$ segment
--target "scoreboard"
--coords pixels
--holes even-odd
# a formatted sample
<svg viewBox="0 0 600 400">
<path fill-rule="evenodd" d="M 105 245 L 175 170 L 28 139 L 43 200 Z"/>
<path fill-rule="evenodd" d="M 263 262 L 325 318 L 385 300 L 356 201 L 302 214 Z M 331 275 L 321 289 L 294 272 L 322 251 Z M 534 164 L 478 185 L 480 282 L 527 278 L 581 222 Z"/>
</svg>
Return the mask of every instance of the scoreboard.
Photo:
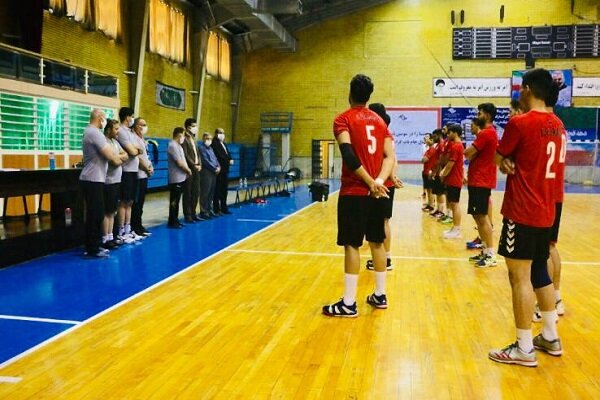
<svg viewBox="0 0 600 400">
<path fill-rule="evenodd" d="M 600 58 L 600 24 L 591 24 L 589 25 L 575 25 L 520 27 L 468 28 L 454 28 L 452 37 L 453 43 L 453 59 L 553 59 L 576 58 Z"/>
</svg>

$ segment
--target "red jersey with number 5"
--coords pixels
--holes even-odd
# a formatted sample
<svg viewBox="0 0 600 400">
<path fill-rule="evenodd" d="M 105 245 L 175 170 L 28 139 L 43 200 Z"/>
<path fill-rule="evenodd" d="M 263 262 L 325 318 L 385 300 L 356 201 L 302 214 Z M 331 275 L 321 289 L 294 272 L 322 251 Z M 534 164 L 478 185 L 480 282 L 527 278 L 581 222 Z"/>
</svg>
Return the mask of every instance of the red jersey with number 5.
<svg viewBox="0 0 600 400">
<path fill-rule="evenodd" d="M 355 106 L 346 111 L 335 118 L 333 129 L 335 137 L 344 131 L 348 131 L 350 135 L 351 145 L 362 166 L 371 177 L 375 179 L 381 171 L 384 155 L 384 141 L 386 137 L 392 138 L 385 122 L 374 112 L 364 106 Z M 369 188 L 364 181 L 343 163 L 342 170 L 340 195 L 349 195 L 364 196 L 369 194 Z"/>
<path fill-rule="evenodd" d="M 533 110 L 511 118 L 505 128 L 504 134 L 497 150 L 500 155 L 513 159 L 515 163 L 515 174 L 507 177 L 506 189 L 501 210 L 503 216 L 520 224 L 536 227 L 552 227 L 555 213 L 557 171 L 562 157 L 566 153 L 562 148 L 562 136 L 565 130 L 562 123 L 555 114 Z"/>
</svg>

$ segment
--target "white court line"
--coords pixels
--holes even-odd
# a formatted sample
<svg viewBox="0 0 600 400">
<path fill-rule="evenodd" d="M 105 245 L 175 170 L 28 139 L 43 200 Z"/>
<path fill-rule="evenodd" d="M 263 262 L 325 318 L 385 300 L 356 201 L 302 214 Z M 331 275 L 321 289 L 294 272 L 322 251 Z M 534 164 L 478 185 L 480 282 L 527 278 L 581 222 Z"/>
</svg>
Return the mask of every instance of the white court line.
<svg viewBox="0 0 600 400">
<path fill-rule="evenodd" d="M 29 317 L 21 316 L 7 315 L 0 315 L 0 319 L 17 320 L 37 322 L 55 323 L 60 324 L 69 324 L 74 325 L 82 323 L 79 321 L 68 320 L 52 319 L 47 318 Z"/>
<path fill-rule="evenodd" d="M 0 370 L 28 355 L 70 333 L 84 326 L 98 318 L 124 305 L 150 291 L 172 280 L 191 269 L 198 266 L 205 261 L 209 260 L 226 251 L 231 247 L 235 246 L 264 231 L 271 228 L 305 210 L 317 204 L 316 202 L 310 204 L 303 208 L 294 212 L 283 219 L 277 221 L 273 224 L 265 227 L 246 237 L 195 263 L 141 291 L 93 316 L 72 327 L 67 329 L 56 335 L 23 352 L 0 364 Z"/>
<path fill-rule="evenodd" d="M 245 219 L 239 218 L 241 219 L 237 219 L 237 221 L 246 222 L 258 222 L 271 223 L 279 221 L 277 220 L 273 220 L 255 219 Z"/>
<path fill-rule="evenodd" d="M 280 251 L 270 250 L 258 250 L 236 249 L 227 249 L 228 252 L 248 253 L 265 254 L 276 254 L 306 256 L 311 256 L 340 257 L 344 257 L 344 253 L 331 253 L 309 252 Z M 391 258 L 394 259 L 419 260 L 436 261 L 467 261 L 466 257 L 437 257 L 415 256 L 396 256 L 392 255 Z M 569 261 L 562 261 L 562 264 L 573 265 L 581 265 L 600 266 L 600 262 L 591 262 Z M 362 254 L 361 257 L 370 257 L 370 254 Z M 498 261 L 500 262 L 504 262 L 503 258 L 499 256 Z"/>
<path fill-rule="evenodd" d="M 23 379 L 19 377 L 1 376 L 0 376 L 0 383 L 17 383 L 21 381 Z"/>
</svg>

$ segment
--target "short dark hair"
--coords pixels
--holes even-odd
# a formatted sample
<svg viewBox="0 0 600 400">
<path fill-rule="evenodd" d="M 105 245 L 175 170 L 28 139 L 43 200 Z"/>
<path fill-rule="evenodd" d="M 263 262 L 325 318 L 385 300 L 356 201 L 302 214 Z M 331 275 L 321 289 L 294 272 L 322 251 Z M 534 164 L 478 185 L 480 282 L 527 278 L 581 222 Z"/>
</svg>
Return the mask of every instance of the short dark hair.
<svg viewBox="0 0 600 400">
<path fill-rule="evenodd" d="M 389 115 L 387 114 L 385 106 L 381 103 L 371 103 L 368 107 L 369 109 L 377 114 L 383 119 L 385 123 L 389 126 L 391 119 Z"/>
<path fill-rule="evenodd" d="M 559 83 L 553 80 L 553 84 L 550 90 L 548 97 L 544 100 L 545 102 L 546 107 L 553 107 L 557 105 L 560 89 Z"/>
<path fill-rule="evenodd" d="M 458 136 L 462 136 L 463 130 L 461 126 L 457 124 L 449 124 L 447 128 L 448 131 L 456 133 Z"/>
<path fill-rule="evenodd" d="M 190 127 L 192 124 L 197 123 L 197 120 L 193 118 L 187 118 L 184 123 L 184 126 L 186 129 Z"/>
<path fill-rule="evenodd" d="M 474 124 L 481 129 L 485 128 L 485 122 L 481 119 L 476 117 L 471 119 L 472 123 Z"/>
<path fill-rule="evenodd" d="M 494 121 L 495 117 L 497 113 L 497 110 L 496 106 L 492 103 L 483 103 L 478 105 L 478 110 L 486 113 L 490 115 L 491 121 Z"/>
<path fill-rule="evenodd" d="M 121 107 L 119 111 L 119 118 L 120 122 L 126 121 L 125 120 L 126 118 L 134 115 L 134 111 L 132 108 L 128 107 Z"/>
<path fill-rule="evenodd" d="M 172 135 L 173 138 L 177 137 L 179 135 L 184 133 L 184 128 L 180 127 L 175 127 L 177 128 L 174 128 Z"/>
<path fill-rule="evenodd" d="M 556 85 L 552 78 L 550 72 L 542 68 L 536 68 L 525 73 L 522 80 L 522 87 L 527 86 L 534 96 L 538 99 L 543 100 L 548 106 L 548 102 L 552 102 Z M 556 93 L 556 100 L 558 97 L 558 93 Z"/>
<path fill-rule="evenodd" d="M 374 86 L 371 80 L 368 76 L 361 74 L 356 74 L 352 79 L 350 85 L 350 96 L 354 102 L 362 104 L 366 104 L 370 98 L 370 96 L 374 90 Z"/>
<path fill-rule="evenodd" d="M 516 99 L 512 99 L 510 102 L 510 108 L 514 110 L 520 110 L 520 105 L 518 100 Z"/>
<path fill-rule="evenodd" d="M 439 86 L 437 85 L 442 84 L 445 86 L 445 80 L 441 79 L 437 79 L 435 82 L 435 86 Z"/>
</svg>

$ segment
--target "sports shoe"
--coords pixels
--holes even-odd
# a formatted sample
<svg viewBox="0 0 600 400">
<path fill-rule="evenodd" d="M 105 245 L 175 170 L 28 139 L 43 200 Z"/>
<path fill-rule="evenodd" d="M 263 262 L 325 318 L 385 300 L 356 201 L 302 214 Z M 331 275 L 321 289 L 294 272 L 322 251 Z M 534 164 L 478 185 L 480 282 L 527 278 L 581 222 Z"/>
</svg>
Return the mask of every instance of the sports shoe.
<svg viewBox="0 0 600 400">
<path fill-rule="evenodd" d="M 466 242 L 466 248 L 469 249 L 479 249 L 483 247 L 482 241 L 481 240 L 479 236 L 473 240 L 469 242 Z"/>
<path fill-rule="evenodd" d="M 135 231 L 132 230 L 129 234 L 130 238 L 131 238 L 135 241 L 139 241 L 145 239 L 145 237 L 143 236 L 138 235 Z"/>
<path fill-rule="evenodd" d="M 435 218 L 439 218 L 444 216 L 445 214 L 442 212 L 438 210 L 434 210 L 436 211 L 432 211 L 429 215 Z"/>
<path fill-rule="evenodd" d="M 452 224 L 453 222 L 453 218 L 451 217 L 446 215 L 446 216 L 438 220 L 443 224 Z"/>
<path fill-rule="evenodd" d="M 436 215 L 433 216 L 438 220 L 441 220 L 447 217 L 447 215 L 441 212 L 440 212 Z"/>
<path fill-rule="evenodd" d="M 128 234 L 124 234 L 126 235 L 118 235 L 115 240 L 115 241 L 119 242 L 126 244 L 131 244 L 135 242 L 135 240 Z"/>
<path fill-rule="evenodd" d="M 113 241 L 106 241 L 101 244 L 101 248 L 108 250 L 112 250 L 119 246 Z"/>
<path fill-rule="evenodd" d="M 474 256 L 469 257 L 469 262 L 477 264 L 479 261 L 485 257 L 485 255 L 482 250 L 480 253 Z"/>
<path fill-rule="evenodd" d="M 366 268 L 369 270 L 374 270 L 373 260 L 368 260 L 366 264 Z M 393 268 L 390 257 L 389 259 L 388 257 L 387 260 L 386 267 L 387 271 L 391 271 Z"/>
<path fill-rule="evenodd" d="M 534 350 L 528 353 L 522 351 L 518 346 L 518 341 L 509 345 L 502 349 L 497 350 L 495 349 L 488 353 L 488 357 L 492 360 L 501 363 L 510 364 L 514 364 L 531 367 L 535 367 L 538 365 L 537 362 L 536 355 Z"/>
<path fill-rule="evenodd" d="M 476 262 L 475 266 L 481 268 L 489 267 L 493 267 L 497 265 L 497 260 L 495 255 L 492 255 L 484 254 L 482 258 L 481 258 Z"/>
<path fill-rule="evenodd" d="M 563 299 L 558 299 L 555 304 L 556 304 L 557 315 L 562 316 L 565 314 L 565 310 L 564 303 L 562 300 Z"/>
<path fill-rule="evenodd" d="M 372 306 L 379 309 L 386 309 L 387 307 L 387 298 L 385 294 L 378 296 L 374 293 L 366 297 L 366 302 Z"/>
<path fill-rule="evenodd" d="M 84 254 L 86 257 L 103 258 L 109 257 L 109 251 L 101 248 L 96 252 L 91 253 L 86 251 Z"/>
<path fill-rule="evenodd" d="M 120 246 L 124 244 L 123 238 L 122 237 L 117 235 L 116 238 L 113 239 L 113 242 L 118 246 Z"/>
<path fill-rule="evenodd" d="M 429 205 L 425 205 L 422 209 L 422 211 L 427 212 L 433 211 L 434 209 L 433 207 Z"/>
<path fill-rule="evenodd" d="M 323 306 L 322 313 L 327 316 L 339 317 L 343 317 L 354 318 L 358 316 L 358 314 L 356 302 L 352 305 L 349 306 L 344 303 L 342 298 L 339 302 L 328 305 Z"/>
<path fill-rule="evenodd" d="M 561 343 L 560 338 L 550 341 L 543 337 L 542 332 L 533 338 L 533 342 L 534 348 L 541 350 L 551 355 L 556 356 L 562 356 L 562 347 Z"/>
<path fill-rule="evenodd" d="M 462 238 L 462 234 L 461 234 L 460 230 L 451 229 L 450 231 L 444 233 L 443 236 L 444 239 L 458 239 Z"/>
</svg>

